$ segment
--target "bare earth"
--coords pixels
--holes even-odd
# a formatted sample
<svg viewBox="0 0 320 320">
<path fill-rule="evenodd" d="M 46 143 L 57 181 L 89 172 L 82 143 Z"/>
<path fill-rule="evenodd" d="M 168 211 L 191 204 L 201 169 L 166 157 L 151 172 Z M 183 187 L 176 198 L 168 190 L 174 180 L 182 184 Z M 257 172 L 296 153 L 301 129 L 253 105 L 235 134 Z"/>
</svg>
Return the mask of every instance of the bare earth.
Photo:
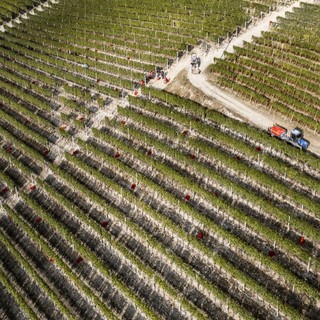
<svg viewBox="0 0 320 320">
<path fill-rule="evenodd" d="M 289 119 L 281 116 L 265 108 L 252 104 L 246 100 L 242 99 L 231 92 L 223 90 L 216 86 L 213 81 L 209 81 L 209 76 L 208 67 L 212 64 L 215 57 L 219 58 L 223 57 L 224 51 L 233 52 L 233 46 L 243 46 L 243 41 L 252 42 L 252 36 L 261 36 L 261 32 L 269 29 L 270 21 L 275 21 L 278 16 L 284 17 L 287 11 L 291 12 L 294 7 L 298 7 L 302 1 L 295 1 L 291 6 L 281 8 L 277 11 L 265 16 L 263 19 L 253 23 L 248 29 L 242 31 L 237 37 L 233 38 L 230 42 L 226 41 L 220 46 L 212 44 L 211 50 L 206 53 L 204 49 L 200 47 L 195 48 L 192 52 L 197 54 L 201 59 L 201 74 L 192 74 L 190 66 L 190 54 L 186 55 L 178 61 L 173 64 L 167 71 L 167 76 L 170 80 L 169 84 L 165 84 L 162 80 L 154 80 L 150 82 L 151 86 L 156 88 L 163 89 L 198 102 L 207 106 L 221 111 L 229 115 L 246 121 L 258 127 L 266 130 L 275 123 L 277 123 L 289 129 L 297 125 Z M 320 136 L 304 127 L 306 138 L 311 142 L 309 150 L 315 154 L 320 155 Z M 314 3 L 318 1 L 317 0 L 306 0 L 302 2 Z"/>
</svg>

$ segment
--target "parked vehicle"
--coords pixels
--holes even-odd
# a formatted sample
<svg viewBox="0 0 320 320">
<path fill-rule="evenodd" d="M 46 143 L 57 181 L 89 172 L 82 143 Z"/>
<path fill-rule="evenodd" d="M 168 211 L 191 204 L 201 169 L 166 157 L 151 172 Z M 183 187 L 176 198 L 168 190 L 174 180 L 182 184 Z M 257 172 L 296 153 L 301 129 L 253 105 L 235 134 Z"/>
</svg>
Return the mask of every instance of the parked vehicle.
<svg viewBox="0 0 320 320">
<path fill-rule="evenodd" d="M 272 137 L 276 137 L 280 139 L 285 141 L 290 144 L 301 149 L 305 150 L 309 147 L 310 143 L 309 141 L 304 138 L 304 135 L 303 130 L 297 127 L 291 130 L 290 135 L 288 135 L 288 130 L 285 128 L 279 125 L 275 124 L 275 125 L 269 128 L 268 127 L 268 131 L 271 136 Z"/>
</svg>

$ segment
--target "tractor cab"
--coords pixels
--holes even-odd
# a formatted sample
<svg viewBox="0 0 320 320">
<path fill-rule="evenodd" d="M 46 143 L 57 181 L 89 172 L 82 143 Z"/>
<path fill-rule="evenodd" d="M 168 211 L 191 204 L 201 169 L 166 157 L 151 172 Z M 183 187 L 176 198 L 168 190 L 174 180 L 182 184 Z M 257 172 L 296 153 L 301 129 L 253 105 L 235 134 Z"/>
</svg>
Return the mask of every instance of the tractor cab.
<svg viewBox="0 0 320 320">
<path fill-rule="evenodd" d="M 191 65 L 192 67 L 196 67 L 197 61 L 197 56 L 194 52 L 191 56 Z"/>
<path fill-rule="evenodd" d="M 303 130 L 297 127 L 291 130 L 291 140 L 292 140 L 297 143 L 299 148 L 302 149 L 306 150 L 309 146 L 310 142 L 308 140 L 304 139 L 304 135 Z"/>
<path fill-rule="evenodd" d="M 301 130 L 301 129 L 297 127 L 291 130 L 291 139 L 295 140 L 293 141 L 298 141 L 299 138 L 303 138 L 303 130 Z"/>
<path fill-rule="evenodd" d="M 193 53 L 191 56 L 191 67 L 192 73 L 199 73 L 201 72 L 199 68 L 201 64 L 201 60 L 200 57 L 198 57 L 196 53 Z"/>
</svg>

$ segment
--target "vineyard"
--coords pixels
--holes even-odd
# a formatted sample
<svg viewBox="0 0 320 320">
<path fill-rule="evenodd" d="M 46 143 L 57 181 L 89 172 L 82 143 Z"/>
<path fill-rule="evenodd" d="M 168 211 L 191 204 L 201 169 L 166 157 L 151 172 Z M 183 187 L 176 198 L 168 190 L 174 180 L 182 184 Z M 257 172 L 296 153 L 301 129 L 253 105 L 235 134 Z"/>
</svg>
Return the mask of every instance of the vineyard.
<svg viewBox="0 0 320 320">
<path fill-rule="evenodd" d="M 299 8 L 295 8 L 294 13 L 287 13 L 286 17 L 280 19 L 272 26 L 272 30 L 264 33 L 262 37 L 254 39 L 253 43 L 247 43 L 242 47 L 236 47 L 234 53 L 227 54 L 225 59 L 217 59 L 210 70 L 217 76 L 216 81 L 221 87 L 228 88 L 262 107 L 267 108 L 305 127 L 309 127 L 312 131 L 319 133 L 320 129 L 319 125 L 320 117 L 319 108 L 320 104 L 319 91 L 320 80 L 319 75 L 319 68 L 320 54 L 319 50 L 320 36 L 319 32 L 320 22 L 319 18 L 320 6 L 313 4 L 304 4 Z"/>
<path fill-rule="evenodd" d="M 303 152 L 269 136 L 263 131 L 198 103 L 148 86 L 148 77 L 161 67 L 165 69 L 196 46 L 223 41 L 268 12 L 290 1 L 232 1 L 186 0 L 157 2 L 152 0 L 84 1 L 68 0 L 48 1 L 37 10 L 38 1 L 3 1 L 0 6 L 3 28 L 0 36 L 0 319 L 246 319 L 317 319 L 320 312 L 320 174 L 319 157 L 309 152 Z M 299 17 L 312 15 L 313 11 L 307 5 L 282 21 L 272 32 L 285 38 L 285 33 L 299 34 L 298 26 L 307 29 L 309 24 L 293 23 Z M 218 63 L 221 73 L 230 68 L 245 68 L 244 62 L 249 56 L 237 56 L 238 62 L 233 64 L 232 55 Z M 11 22 L 17 12 L 27 15 L 23 22 Z M 309 69 L 314 89 L 317 83 L 316 73 Z M 263 46 L 266 35 L 249 46 Z M 299 79 L 303 82 L 308 71 L 300 72 Z M 307 58 L 312 59 L 311 43 Z M 222 79 L 231 83 L 233 78 L 217 78 Z M 309 88 L 306 94 L 316 97 Z M 315 14 L 311 22 L 320 21 Z M 309 39 L 316 37 L 310 30 Z"/>
</svg>

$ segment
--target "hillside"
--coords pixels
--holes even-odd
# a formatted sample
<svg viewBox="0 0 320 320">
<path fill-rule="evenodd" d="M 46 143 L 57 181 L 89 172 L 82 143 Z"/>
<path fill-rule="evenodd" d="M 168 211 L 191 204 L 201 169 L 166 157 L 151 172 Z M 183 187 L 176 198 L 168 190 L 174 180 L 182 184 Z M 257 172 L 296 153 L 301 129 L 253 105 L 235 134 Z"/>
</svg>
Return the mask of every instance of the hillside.
<svg viewBox="0 0 320 320">
<path fill-rule="evenodd" d="M 144 0 L 137 1 L 59 0 L 37 9 L 20 23 L 14 21 L 3 23 L 0 44 L 0 319 L 295 319 L 317 319 L 320 309 L 320 172 L 319 157 L 311 152 L 304 152 L 269 136 L 266 132 L 242 120 L 229 116 L 204 103 L 199 103 L 150 86 L 165 81 L 157 71 L 168 72 L 167 68 L 188 56 L 192 50 L 208 49 L 232 37 L 244 27 L 255 23 L 269 11 L 277 9 L 277 1 L 234 1 L 185 0 L 156 2 Z M 310 5 L 304 5 L 285 19 L 279 19 L 279 26 L 271 31 L 276 34 L 281 30 L 298 34 L 294 15 L 310 9 Z M 217 63 L 242 69 L 244 56 L 239 64 L 231 59 L 236 53 Z M 213 66 L 217 83 L 234 79 L 220 76 L 226 68 Z M 248 46 L 262 47 L 268 33 Z M 24 2 L 16 1 L 16 7 L 23 8 Z"/>
</svg>

